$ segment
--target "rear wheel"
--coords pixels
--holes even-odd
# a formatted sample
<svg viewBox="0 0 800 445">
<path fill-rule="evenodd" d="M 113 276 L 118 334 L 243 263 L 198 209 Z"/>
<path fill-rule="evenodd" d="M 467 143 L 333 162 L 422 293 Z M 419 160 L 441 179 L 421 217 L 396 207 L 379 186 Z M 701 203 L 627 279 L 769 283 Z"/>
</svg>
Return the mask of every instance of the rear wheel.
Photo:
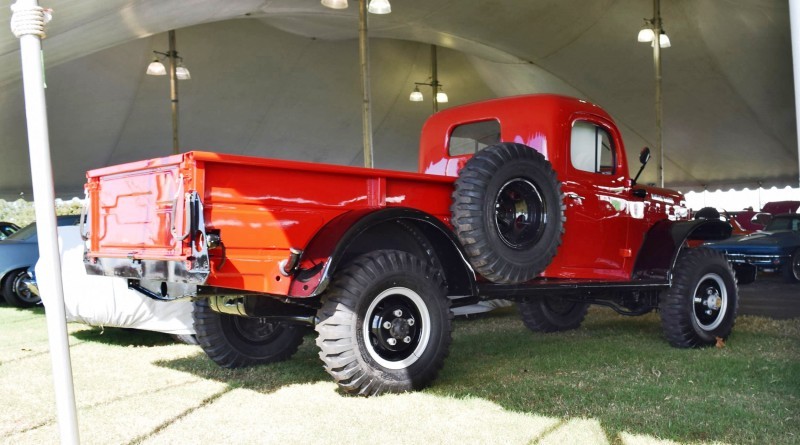
<svg viewBox="0 0 800 445">
<path fill-rule="evenodd" d="M 9 305 L 22 308 L 33 307 L 41 302 L 40 297 L 31 292 L 27 284 L 30 279 L 26 269 L 19 269 L 9 273 L 4 282 L 2 292 L 5 299 Z"/>
<path fill-rule="evenodd" d="M 202 299 L 194 302 L 193 316 L 197 342 L 208 356 L 222 368 L 235 368 L 276 362 L 288 359 L 296 352 L 307 330 L 304 326 L 282 322 L 275 322 L 262 318 L 251 318 L 219 313 L 211 310 L 207 299 Z"/>
<path fill-rule="evenodd" d="M 662 328 L 671 345 L 684 348 L 712 345 L 716 343 L 716 337 L 726 339 L 732 331 L 736 316 L 738 303 L 738 291 L 734 273 L 723 253 L 705 248 L 696 248 L 685 251 L 679 258 L 674 269 L 672 286 L 661 294 L 659 307 L 661 312 Z"/>
<path fill-rule="evenodd" d="M 401 392 L 423 388 L 435 379 L 449 351 L 451 324 L 450 300 L 446 298 L 443 280 L 439 272 L 428 263 L 409 253 L 392 250 L 381 250 L 360 256 L 339 273 L 323 299 L 323 307 L 318 311 L 317 342 L 325 368 L 344 392 L 361 395 L 375 395 L 388 392 Z"/>
<path fill-rule="evenodd" d="M 528 329 L 535 332 L 551 332 L 571 330 L 579 327 L 585 318 L 589 305 L 586 303 L 574 302 L 555 297 L 538 297 L 525 300 L 518 303 L 520 314 L 523 322 Z"/>
</svg>

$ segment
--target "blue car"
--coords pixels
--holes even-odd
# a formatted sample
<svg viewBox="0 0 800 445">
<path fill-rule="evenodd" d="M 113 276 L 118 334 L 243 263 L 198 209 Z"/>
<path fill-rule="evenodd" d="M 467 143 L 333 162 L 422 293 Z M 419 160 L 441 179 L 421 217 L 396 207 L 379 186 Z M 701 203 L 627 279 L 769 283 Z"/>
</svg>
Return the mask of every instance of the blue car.
<svg viewBox="0 0 800 445">
<path fill-rule="evenodd" d="M 0 289 L 5 300 L 9 305 L 19 307 L 30 307 L 40 303 L 40 299 L 38 295 L 30 291 L 27 284 L 30 280 L 27 269 L 38 261 L 39 256 L 36 224 L 32 223 L 0 241 Z M 80 219 L 79 215 L 57 216 L 57 226 L 77 225 Z"/>
<path fill-rule="evenodd" d="M 751 264 L 763 271 L 780 271 L 788 282 L 800 282 L 800 214 L 775 215 L 762 231 L 745 236 L 707 244 L 706 247 L 723 251 L 731 263 L 746 263 Z"/>
</svg>

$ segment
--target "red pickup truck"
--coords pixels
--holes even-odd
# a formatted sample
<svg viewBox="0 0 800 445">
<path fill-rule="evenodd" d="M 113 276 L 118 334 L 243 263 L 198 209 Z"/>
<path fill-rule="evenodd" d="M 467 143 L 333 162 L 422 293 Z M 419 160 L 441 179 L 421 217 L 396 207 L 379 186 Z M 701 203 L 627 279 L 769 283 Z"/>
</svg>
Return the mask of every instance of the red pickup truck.
<svg viewBox="0 0 800 445">
<path fill-rule="evenodd" d="M 609 114 L 587 101 L 552 95 L 530 95 L 488 101 L 451 108 L 430 116 L 422 131 L 418 173 L 295 162 L 202 152 L 193 152 L 93 170 L 87 173 L 88 215 L 83 230 L 87 240 L 86 267 L 91 274 L 128 277 L 130 286 L 157 300 L 193 299 L 197 339 L 210 358 L 225 368 L 281 361 L 293 355 L 310 327 L 315 327 L 324 367 L 344 391 L 366 395 L 423 388 L 435 378 L 450 348 L 451 307 L 497 298 L 516 300 L 524 325 L 535 331 L 561 331 L 579 327 L 590 304 L 606 305 L 625 315 L 638 315 L 659 309 L 666 339 L 677 348 L 709 345 L 731 333 L 737 310 L 737 281 L 723 255 L 704 248 L 686 248 L 687 239 L 723 239 L 730 235 L 730 225 L 714 220 L 688 221 L 682 195 L 675 191 L 638 185 L 630 175 L 621 135 Z M 650 156 L 647 148 L 640 154 L 641 172 Z"/>
</svg>

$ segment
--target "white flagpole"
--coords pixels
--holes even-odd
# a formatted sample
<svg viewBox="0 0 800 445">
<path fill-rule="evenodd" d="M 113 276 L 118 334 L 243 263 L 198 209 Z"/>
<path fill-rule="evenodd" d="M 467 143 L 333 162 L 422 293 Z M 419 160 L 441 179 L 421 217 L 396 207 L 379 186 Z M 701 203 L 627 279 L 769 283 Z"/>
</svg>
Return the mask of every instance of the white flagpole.
<svg viewBox="0 0 800 445">
<path fill-rule="evenodd" d="M 12 7 L 11 29 L 20 40 L 22 68 L 35 211 L 37 224 L 38 241 L 42 274 L 37 278 L 41 294 L 53 295 L 46 309 L 49 345 L 53 372 L 59 430 L 62 444 L 79 444 L 77 417 L 65 312 L 54 200 L 54 185 L 50 152 L 41 43 L 44 33 L 44 26 L 49 17 L 49 12 L 40 7 L 37 0 L 18 0 Z"/>
</svg>

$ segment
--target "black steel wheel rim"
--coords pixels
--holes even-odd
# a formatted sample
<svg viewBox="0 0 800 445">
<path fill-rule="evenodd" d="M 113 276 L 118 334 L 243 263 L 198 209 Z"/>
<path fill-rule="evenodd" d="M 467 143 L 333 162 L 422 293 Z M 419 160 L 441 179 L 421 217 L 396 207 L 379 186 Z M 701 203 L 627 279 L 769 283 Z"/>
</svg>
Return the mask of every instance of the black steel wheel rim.
<svg viewBox="0 0 800 445">
<path fill-rule="evenodd" d="M 372 302 L 366 312 L 363 333 L 366 349 L 371 358 L 380 365 L 390 369 L 403 369 L 416 362 L 427 347 L 430 336 L 430 315 L 421 297 L 413 290 L 403 287 L 396 287 L 381 292 Z"/>
<path fill-rule="evenodd" d="M 495 224 L 499 237 L 505 245 L 516 250 L 526 250 L 540 240 L 546 225 L 546 203 L 538 189 L 531 181 L 521 178 L 515 178 L 505 183 L 498 192 L 495 201 Z"/>
<path fill-rule="evenodd" d="M 706 331 L 713 330 L 722 324 L 727 310 L 728 298 L 727 289 L 723 280 L 719 275 L 712 273 L 708 273 L 700 279 L 695 289 L 693 296 L 693 315 L 695 320 L 699 327 Z"/>
</svg>

